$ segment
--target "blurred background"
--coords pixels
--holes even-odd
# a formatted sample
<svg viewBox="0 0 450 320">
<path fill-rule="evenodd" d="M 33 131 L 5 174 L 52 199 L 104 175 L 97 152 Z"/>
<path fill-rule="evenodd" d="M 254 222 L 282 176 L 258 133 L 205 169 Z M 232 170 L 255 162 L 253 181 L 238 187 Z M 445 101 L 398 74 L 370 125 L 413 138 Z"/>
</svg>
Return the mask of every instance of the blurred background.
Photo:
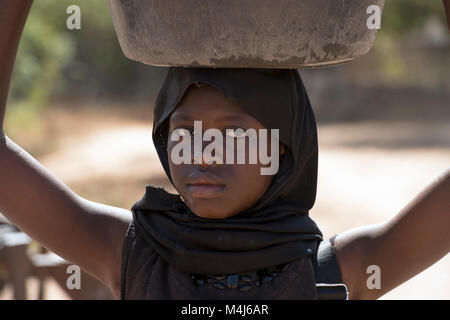
<svg viewBox="0 0 450 320">
<path fill-rule="evenodd" d="M 318 123 L 319 143 L 319 170 L 317 199 L 311 215 L 321 228 L 326 238 L 354 227 L 384 222 L 395 216 L 400 210 L 439 175 L 450 167 L 450 36 L 446 25 L 442 1 L 396 0 L 386 1 L 375 45 L 368 54 L 342 66 L 300 71 L 309 94 Z M 161 185 L 174 192 L 160 164 L 151 139 L 153 105 L 167 69 L 163 67 L 152 67 L 126 59 L 120 48 L 105 1 L 41 0 L 35 2 L 25 29 L 16 63 L 5 122 L 7 134 L 77 193 L 87 199 L 128 209 L 143 196 L 145 184 Z M 86 274 L 82 275 L 81 290 L 67 290 L 66 264 L 12 227 L 2 224 L 0 228 L 0 299 L 111 299 L 109 292 Z M 436 264 L 386 295 L 381 299 L 450 299 L 450 259 L 448 255 Z M 66 26 L 66 8 L 75 3 L 81 8 L 81 30 L 68 30 Z"/>
</svg>

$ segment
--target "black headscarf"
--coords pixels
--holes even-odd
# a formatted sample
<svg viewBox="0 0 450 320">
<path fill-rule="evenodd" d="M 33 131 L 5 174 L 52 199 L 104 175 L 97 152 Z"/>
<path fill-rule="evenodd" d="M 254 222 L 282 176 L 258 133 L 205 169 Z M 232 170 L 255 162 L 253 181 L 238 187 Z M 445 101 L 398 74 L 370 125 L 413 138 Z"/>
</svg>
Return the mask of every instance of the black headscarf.
<svg viewBox="0 0 450 320">
<path fill-rule="evenodd" d="M 179 270 L 187 273 L 220 274 L 236 273 L 264 268 L 292 261 L 315 253 L 323 235 L 308 214 L 315 201 L 316 191 L 318 155 L 317 130 L 313 112 L 304 86 L 297 69 L 220 69 L 171 67 L 157 98 L 154 112 L 153 141 L 164 169 L 171 182 L 167 150 L 169 118 L 190 86 L 195 83 L 206 83 L 216 88 L 233 100 L 268 129 L 279 129 L 279 138 L 286 146 L 286 152 L 280 159 L 279 169 L 265 193 L 254 206 L 227 219 L 207 219 L 195 216 L 179 196 L 149 185 L 143 198 L 132 207 L 136 228 L 161 257 Z"/>
</svg>

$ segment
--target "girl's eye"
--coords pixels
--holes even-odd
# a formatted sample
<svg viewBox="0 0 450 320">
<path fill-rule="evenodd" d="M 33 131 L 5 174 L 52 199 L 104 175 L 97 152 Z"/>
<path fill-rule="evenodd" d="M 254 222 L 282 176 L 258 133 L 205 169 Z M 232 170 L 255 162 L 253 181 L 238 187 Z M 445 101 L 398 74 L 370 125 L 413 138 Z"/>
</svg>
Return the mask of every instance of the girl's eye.
<svg viewBox="0 0 450 320">
<path fill-rule="evenodd" d="M 237 129 L 227 129 L 225 134 L 226 134 L 227 137 L 235 139 L 239 139 L 243 138 L 247 135 L 244 129 L 240 128 L 235 128 Z"/>
</svg>

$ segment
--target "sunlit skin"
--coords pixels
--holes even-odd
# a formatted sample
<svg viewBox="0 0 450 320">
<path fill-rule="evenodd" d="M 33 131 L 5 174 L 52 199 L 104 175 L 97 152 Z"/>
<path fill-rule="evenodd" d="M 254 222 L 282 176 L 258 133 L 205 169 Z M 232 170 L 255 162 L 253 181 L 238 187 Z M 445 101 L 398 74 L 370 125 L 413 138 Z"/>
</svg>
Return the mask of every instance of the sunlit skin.
<svg viewBox="0 0 450 320">
<path fill-rule="evenodd" d="M 175 187 L 193 213 L 203 218 L 218 219 L 227 218 L 253 206 L 263 195 L 273 179 L 273 175 L 261 175 L 260 168 L 269 166 L 263 165 L 258 160 L 258 164 L 249 164 L 248 157 L 249 152 L 248 143 L 246 143 L 246 159 L 245 164 L 237 164 L 236 151 L 233 164 L 220 164 L 206 165 L 207 158 L 200 164 L 182 164 L 177 165 L 172 162 L 170 156 L 172 148 L 179 142 L 168 139 L 168 145 L 169 165 L 172 178 Z M 241 128 L 245 130 L 252 128 L 256 130 L 266 129 L 261 123 L 247 113 L 237 104 L 215 88 L 202 83 L 199 87 L 195 85 L 191 86 L 171 116 L 170 121 L 169 138 L 174 129 L 184 128 L 188 130 L 194 129 L 194 120 L 201 120 L 203 132 L 210 128 L 215 128 L 223 132 L 227 129 L 234 129 Z M 193 179 L 201 174 L 209 175 L 211 185 L 207 186 L 202 183 L 192 185 Z M 279 141 L 279 154 L 283 155 L 286 147 Z M 267 147 L 270 155 L 270 135 L 268 135 Z M 202 144 L 204 148 L 211 142 L 207 141 Z M 223 154 L 225 155 L 225 134 Z"/>
</svg>

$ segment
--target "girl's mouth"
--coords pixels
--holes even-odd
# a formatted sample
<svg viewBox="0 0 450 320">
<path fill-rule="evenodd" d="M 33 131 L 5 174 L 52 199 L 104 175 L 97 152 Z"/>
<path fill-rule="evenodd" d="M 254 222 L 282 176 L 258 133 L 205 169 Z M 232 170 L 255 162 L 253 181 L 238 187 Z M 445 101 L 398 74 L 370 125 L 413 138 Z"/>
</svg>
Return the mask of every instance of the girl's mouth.
<svg viewBox="0 0 450 320">
<path fill-rule="evenodd" d="M 186 187 L 193 197 L 203 199 L 215 198 L 216 197 L 225 189 L 225 185 L 209 184 L 201 183 L 197 183 L 195 184 L 186 184 Z"/>
</svg>

